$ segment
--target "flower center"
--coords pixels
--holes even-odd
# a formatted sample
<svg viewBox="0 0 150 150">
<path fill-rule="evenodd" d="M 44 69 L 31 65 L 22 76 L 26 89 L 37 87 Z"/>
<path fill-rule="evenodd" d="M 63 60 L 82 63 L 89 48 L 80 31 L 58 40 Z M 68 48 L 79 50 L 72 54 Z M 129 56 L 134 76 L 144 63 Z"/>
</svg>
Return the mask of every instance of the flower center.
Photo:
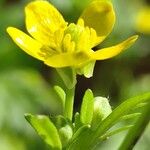
<svg viewBox="0 0 150 150">
<path fill-rule="evenodd" d="M 84 21 L 81 19 L 80 19 L 77 24 L 72 23 L 68 25 L 65 29 L 63 28 L 61 28 L 54 32 L 53 37 L 53 41 L 54 42 L 50 43 L 50 46 L 46 46 L 44 45 L 41 49 L 41 56 L 46 57 L 48 57 L 55 54 L 68 53 L 74 53 L 81 52 L 85 53 L 91 50 L 91 48 L 95 46 L 97 42 L 98 38 L 98 37 L 95 30 L 93 28 L 85 27 L 84 25 Z"/>
</svg>

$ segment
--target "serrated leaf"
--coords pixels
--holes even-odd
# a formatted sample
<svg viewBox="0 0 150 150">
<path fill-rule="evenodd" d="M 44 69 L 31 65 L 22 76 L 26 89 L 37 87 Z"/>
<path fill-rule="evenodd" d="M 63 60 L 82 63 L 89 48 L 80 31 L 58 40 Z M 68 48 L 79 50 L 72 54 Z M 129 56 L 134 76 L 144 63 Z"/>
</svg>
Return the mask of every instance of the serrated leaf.
<svg viewBox="0 0 150 150">
<path fill-rule="evenodd" d="M 92 92 L 89 88 L 87 91 L 86 89 L 85 95 L 84 95 L 81 107 L 80 118 L 82 123 L 85 124 L 90 124 L 92 120 L 93 115 L 94 103 L 94 97 Z"/>
<path fill-rule="evenodd" d="M 74 69 L 70 67 L 65 67 L 67 68 L 58 68 L 56 69 L 58 73 L 62 79 L 64 83 L 68 89 L 72 89 L 75 85 L 76 83 L 76 73 Z"/>
<path fill-rule="evenodd" d="M 55 126 L 51 121 L 49 118 L 49 117 L 42 115 L 36 115 L 26 114 L 25 117 L 26 119 L 36 131 L 45 142 L 50 146 L 52 150 L 61 150 L 62 148 L 61 142 L 59 136 L 59 135 Z"/>
</svg>

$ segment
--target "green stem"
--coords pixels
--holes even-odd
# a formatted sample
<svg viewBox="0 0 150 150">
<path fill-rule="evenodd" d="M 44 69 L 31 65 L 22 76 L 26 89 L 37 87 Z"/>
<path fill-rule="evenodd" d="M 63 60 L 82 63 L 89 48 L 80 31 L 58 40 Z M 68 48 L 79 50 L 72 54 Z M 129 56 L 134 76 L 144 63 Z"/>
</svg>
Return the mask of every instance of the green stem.
<svg viewBox="0 0 150 150">
<path fill-rule="evenodd" d="M 135 123 L 135 124 L 129 131 L 123 142 L 120 147 L 119 150 L 132 150 L 133 148 L 136 144 L 140 138 L 142 134 L 147 126 L 150 120 L 150 114 L 149 116 L 150 112 L 150 101 L 149 104 L 148 104 L 145 106 L 141 115 L 137 120 Z"/>
<path fill-rule="evenodd" d="M 64 112 L 64 116 L 70 120 L 72 120 L 73 113 L 74 99 L 75 87 L 71 89 L 67 89 L 66 94 L 66 98 Z"/>
</svg>

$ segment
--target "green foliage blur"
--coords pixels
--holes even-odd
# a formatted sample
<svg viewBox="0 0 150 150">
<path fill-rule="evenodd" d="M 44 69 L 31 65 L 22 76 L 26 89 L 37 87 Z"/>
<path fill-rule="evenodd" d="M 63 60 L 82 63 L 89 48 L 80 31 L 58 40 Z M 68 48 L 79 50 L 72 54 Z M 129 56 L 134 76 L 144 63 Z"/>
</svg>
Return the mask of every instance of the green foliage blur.
<svg viewBox="0 0 150 150">
<path fill-rule="evenodd" d="M 48 148 L 26 121 L 24 118 L 24 114 L 28 112 L 34 114 L 53 114 L 51 115 L 59 114 L 61 111 L 59 99 L 58 100 L 52 87 L 57 83 L 58 85 L 60 79 L 54 69 L 46 66 L 41 62 L 33 58 L 26 54 L 15 45 L 6 33 L 6 28 L 9 26 L 13 26 L 21 29 L 25 31 L 24 14 L 24 7 L 30 0 L 0 0 L 0 150 L 47 150 Z M 75 109 L 79 111 L 79 106 L 85 89 L 90 88 L 94 91 L 95 96 L 102 96 L 109 97 L 111 105 L 115 107 L 125 99 L 139 94 L 145 92 L 150 91 L 150 35 L 145 35 L 136 31 L 135 26 L 135 20 L 138 10 L 144 5 L 150 5 L 150 2 L 145 0 L 112 0 L 116 11 L 117 20 L 113 31 L 109 36 L 99 47 L 110 46 L 120 42 L 131 35 L 136 34 L 140 35 L 139 40 L 129 49 L 118 56 L 109 60 L 97 62 L 95 67 L 94 76 L 90 79 L 84 79 L 84 77 L 78 77 L 77 91 L 75 105 Z M 82 11 L 91 0 L 48 0 L 52 3 L 60 10 L 68 22 L 76 22 Z M 101 148 L 104 150 L 111 148 L 111 150 L 116 150 L 125 134 L 124 132 L 111 138 L 103 144 Z M 148 150 L 150 141 L 150 126 L 148 126 L 144 134 L 135 148 L 137 150 Z"/>
</svg>

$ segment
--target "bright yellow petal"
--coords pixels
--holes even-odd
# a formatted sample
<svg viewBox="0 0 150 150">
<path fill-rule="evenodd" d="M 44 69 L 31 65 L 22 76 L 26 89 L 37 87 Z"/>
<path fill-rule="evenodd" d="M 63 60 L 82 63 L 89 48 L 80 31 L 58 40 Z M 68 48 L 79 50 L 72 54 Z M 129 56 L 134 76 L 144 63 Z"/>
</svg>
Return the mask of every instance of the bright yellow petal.
<svg viewBox="0 0 150 150">
<path fill-rule="evenodd" d="M 96 51 L 91 54 L 91 57 L 95 60 L 102 60 L 111 58 L 117 55 L 121 52 L 129 47 L 137 40 L 138 36 L 136 35 L 131 37 L 119 44 L 111 47 L 101 49 Z"/>
<path fill-rule="evenodd" d="M 53 40 L 53 34 L 56 30 L 60 28 L 64 28 L 66 25 L 66 23 L 63 18 L 61 14 L 60 14 L 56 8 L 47 1 L 42 0 L 39 0 L 32 2 L 27 5 L 25 9 L 26 19 L 26 26 L 29 33 L 36 39 L 46 45 L 48 45 L 52 44 Z"/>
<path fill-rule="evenodd" d="M 115 21 L 115 14 L 111 2 L 105 1 L 93 1 L 83 12 L 80 18 L 82 18 L 84 20 L 85 26 L 88 26 L 96 30 L 97 34 L 97 35 L 101 37 L 100 41 L 102 41 L 111 31 L 114 25 Z"/>
<path fill-rule="evenodd" d="M 144 7 L 140 10 L 139 11 L 137 14 L 136 18 L 135 27 L 137 31 L 145 34 L 150 34 L 150 5 L 149 7 L 145 6 L 147 7 Z"/>
<path fill-rule="evenodd" d="M 48 65 L 49 66 L 57 68 L 72 66 L 74 66 L 72 67 L 78 66 L 89 61 L 90 59 L 90 58 L 87 54 L 80 52 L 76 53 L 63 53 L 55 55 L 53 55 L 46 60 L 45 61 L 44 63 Z"/>
<path fill-rule="evenodd" d="M 39 55 L 37 54 L 39 53 L 42 46 L 42 45 L 32 38 L 23 32 L 17 29 L 12 27 L 8 27 L 7 30 L 8 33 L 15 43 L 23 50 L 30 55 L 38 59 L 42 60 L 43 58 Z"/>
</svg>

